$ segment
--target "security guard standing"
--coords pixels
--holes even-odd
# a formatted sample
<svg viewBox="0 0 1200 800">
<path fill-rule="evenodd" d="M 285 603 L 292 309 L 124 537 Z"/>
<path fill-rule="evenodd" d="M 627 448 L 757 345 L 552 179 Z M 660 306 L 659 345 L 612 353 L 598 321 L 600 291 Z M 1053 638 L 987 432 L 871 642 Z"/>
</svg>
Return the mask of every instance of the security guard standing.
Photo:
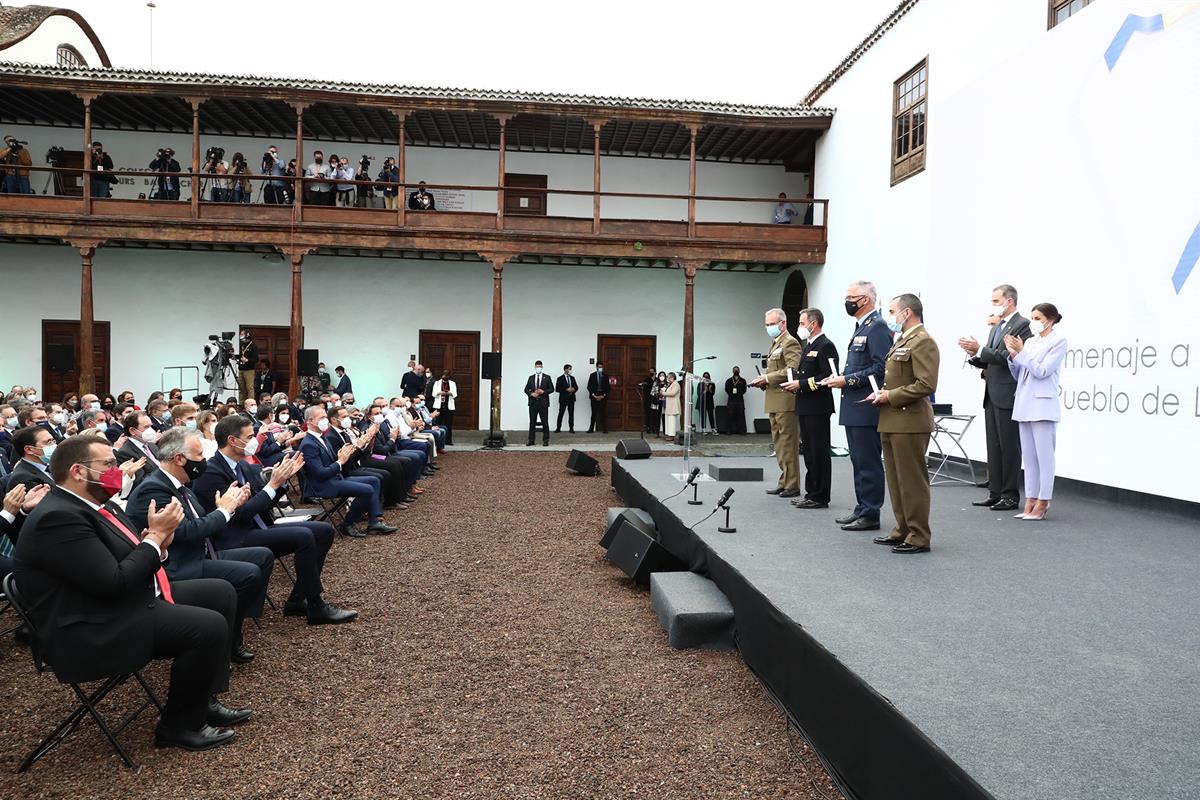
<svg viewBox="0 0 1200 800">
<path fill-rule="evenodd" d="M 896 522 L 890 535 L 874 538 L 875 543 L 892 546 L 892 553 L 905 554 L 929 552 L 931 537 L 929 521 L 930 491 L 926 454 L 934 422 L 933 408 L 929 399 L 936 389 L 940 359 L 939 347 L 923 326 L 923 307 L 919 298 L 912 294 L 902 294 L 891 301 L 889 328 L 902 334 L 888 353 L 884 386 L 871 402 L 881 410 L 878 428 L 881 435 L 888 489 Z"/>
<path fill-rule="evenodd" d="M 792 505 L 802 509 L 827 509 L 831 498 L 832 466 L 830 448 L 830 419 L 834 411 L 833 391 L 821 382 L 836 373 L 840 358 L 835 344 L 823 333 L 824 315 L 818 308 L 807 308 L 800 312 L 797 335 L 804 347 L 797 379 L 781 388 L 796 392 L 796 411 L 803 450 L 805 470 L 805 490 L 803 499 L 792 500 Z"/>
<path fill-rule="evenodd" d="M 880 511 L 884 497 L 885 478 L 882 460 L 882 449 L 878 430 L 879 410 L 866 400 L 872 392 L 869 378 L 874 375 L 877 385 L 884 381 L 884 361 L 892 343 L 892 336 L 876 310 L 877 297 L 874 285 L 866 281 L 859 281 L 850 285 L 845 298 L 845 311 L 858 321 L 848 348 L 844 373 L 822 380 L 822 385 L 842 389 L 839 422 L 844 427 L 854 475 L 856 506 L 851 513 L 835 521 L 843 530 L 854 531 L 878 530 Z"/>
<path fill-rule="evenodd" d="M 254 381 L 255 371 L 259 358 L 257 345 L 252 341 L 252 334 L 244 329 L 241 333 L 238 363 L 239 399 L 243 402 L 247 399 L 255 398 L 254 389 Z"/>
<path fill-rule="evenodd" d="M 765 389 L 764 407 L 769 416 L 772 440 L 781 474 L 777 488 L 768 489 L 766 493 L 787 498 L 796 497 L 801 494 L 799 480 L 799 438 L 798 423 L 795 413 L 795 396 L 780 387 L 789 380 L 788 370 L 792 371 L 792 379 L 798 373 L 802 350 L 800 343 L 787 330 L 786 312 L 776 307 L 765 313 L 766 333 L 774 339 L 767 361 L 767 372 L 752 379 L 750 385 Z"/>
</svg>

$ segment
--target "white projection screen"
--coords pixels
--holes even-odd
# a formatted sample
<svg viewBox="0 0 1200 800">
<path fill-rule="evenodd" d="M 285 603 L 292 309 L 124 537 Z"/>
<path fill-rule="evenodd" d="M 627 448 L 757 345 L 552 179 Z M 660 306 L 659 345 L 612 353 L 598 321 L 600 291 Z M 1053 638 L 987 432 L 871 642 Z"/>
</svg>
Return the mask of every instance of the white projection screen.
<svg viewBox="0 0 1200 800">
<path fill-rule="evenodd" d="M 956 412 L 981 413 L 983 386 L 978 370 L 961 366 L 960 335 L 986 336 L 984 311 L 994 285 L 1009 282 L 1018 288 L 1023 315 L 1037 302 L 1054 302 L 1065 317 L 1059 329 L 1072 350 L 1062 375 L 1063 419 L 1056 439 L 1059 476 L 1189 501 L 1200 501 L 1200 268 L 1200 94 L 1200 3 L 1163 0 L 1156 2 L 1098 2 L 934 108 L 928 121 L 932 184 L 931 261 L 926 296 L 927 320 L 943 351 L 938 402 L 953 402 Z M 966 447 L 974 459 L 985 460 L 983 420 L 978 418 Z"/>
</svg>

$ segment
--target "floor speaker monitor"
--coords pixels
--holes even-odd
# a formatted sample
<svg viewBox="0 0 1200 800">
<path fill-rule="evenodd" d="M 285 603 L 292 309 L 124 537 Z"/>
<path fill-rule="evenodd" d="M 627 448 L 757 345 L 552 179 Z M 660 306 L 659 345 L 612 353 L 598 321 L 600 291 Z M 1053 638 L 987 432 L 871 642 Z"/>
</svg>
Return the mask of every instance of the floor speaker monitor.
<svg viewBox="0 0 1200 800">
<path fill-rule="evenodd" d="M 645 459 L 651 457 L 651 448 L 649 442 L 643 439 L 640 438 L 636 439 L 623 439 L 619 441 L 616 447 L 616 457 L 620 460 L 626 460 Z"/>
</svg>

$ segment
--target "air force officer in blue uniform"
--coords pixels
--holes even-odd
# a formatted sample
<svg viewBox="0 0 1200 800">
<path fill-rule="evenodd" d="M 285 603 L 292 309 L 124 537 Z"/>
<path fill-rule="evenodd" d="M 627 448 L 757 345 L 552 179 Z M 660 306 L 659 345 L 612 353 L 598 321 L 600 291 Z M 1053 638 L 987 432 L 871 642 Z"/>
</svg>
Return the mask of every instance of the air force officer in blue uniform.
<svg viewBox="0 0 1200 800">
<path fill-rule="evenodd" d="M 883 386 L 886 357 L 892 345 L 893 337 L 878 311 L 875 285 L 866 281 L 859 281 L 850 285 L 845 298 L 845 311 L 856 319 L 856 326 L 847 350 L 844 373 L 826 378 L 821 384 L 842 389 L 839 422 L 844 427 L 852 464 L 857 504 L 851 513 L 836 520 L 843 530 L 858 531 L 878 530 L 880 511 L 884 499 L 885 485 L 881 440 L 878 431 L 879 409 L 864 400 L 873 393 L 869 378 L 874 375 L 877 385 Z"/>
</svg>

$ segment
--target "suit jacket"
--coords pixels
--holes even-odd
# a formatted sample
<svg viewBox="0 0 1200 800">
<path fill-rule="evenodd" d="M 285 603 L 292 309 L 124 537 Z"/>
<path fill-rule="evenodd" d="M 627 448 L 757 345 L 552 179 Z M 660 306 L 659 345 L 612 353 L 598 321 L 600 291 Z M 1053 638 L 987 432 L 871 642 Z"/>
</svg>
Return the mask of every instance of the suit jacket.
<svg viewBox="0 0 1200 800">
<path fill-rule="evenodd" d="M 305 495 L 312 497 L 338 497 L 338 484 L 344 480 L 341 467 L 336 458 L 336 450 L 331 452 L 328 442 L 312 435 L 306 434 L 299 446 L 299 452 L 305 456 L 305 462 L 302 473 L 305 487 Z"/>
<path fill-rule="evenodd" d="M 343 374 L 334 390 L 337 394 L 342 395 L 353 392 L 351 379 L 348 374 Z"/>
<path fill-rule="evenodd" d="M 56 443 L 61 443 L 65 437 L 59 429 L 48 421 L 44 423 L 40 423 L 41 426 L 52 434 Z"/>
<path fill-rule="evenodd" d="M 681 404 L 680 400 L 681 386 L 679 379 L 669 383 L 664 387 L 663 392 L 664 404 L 663 413 L 668 416 L 681 415 Z"/>
<path fill-rule="evenodd" d="M 434 379 L 429 394 L 431 408 L 437 410 L 443 410 L 441 390 L 441 379 Z M 455 401 L 458 393 L 456 382 L 448 379 L 447 381 L 449 392 L 444 410 L 455 411 Z"/>
<path fill-rule="evenodd" d="M 559 395 L 558 400 L 560 405 L 565 404 L 574 404 L 577 398 L 578 382 L 574 376 L 568 376 L 564 374 L 559 376 L 556 380 L 554 390 Z M 567 390 L 572 388 L 576 389 L 575 393 Z"/>
<path fill-rule="evenodd" d="M 14 521 L 10 523 L 4 518 L 0 516 L 0 537 L 6 537 L 14 544 L 18 541 L 20 532 L 26 519 L 26 515 L 19 510 L 15 515 Z"/>
<path fill-rule="evenodd" d="M 23 484 L 27 490 L 43 484 L 51 486 L 55 485 L 53 478 L 48 474 L 22 458 L 14 466 L 8 479 L 7 489 L 13 488 L 19 484 Z"/>
<path fill-rule="evenodd" d="M 411 399 L 422 393 L 425 386 L 425 378 L 410 370 L 403 375 L 401 381 L 401 395 Z"/>
<path fill-rule="evenodd" d="M 923 324 L 917 324 L 901 335 L 887 355 L 884 387 L 888 393 L 888 403 L 880 408 L 878 428 L 880 433 L 932 433 L 934 417 L 929 397 L 936 391 L 940 361 L 940 354 L 936 342 L 925 329 Z"/>
<path fill-rule="evenodd" d="M 122 463 L 144 457 L 144 453 L 131 440 L 127 440 L 115 453 L 118 462 Z M 147 458 L 145 464 L 134 476 L 134 486 L 159 470 L 157 465 Z M 157 449 L 153 444 L 143 444 L 157 459 L 158 455 Z"/>
<path fill-rule="evenodd" d="M 26 522 L 37 535 L 22 536 L 14 553 L 14 575 L 37 631 L 40 650 L 62 682 L 83 682 L 140 669 L 152 659 L 155 595 L 152 580 L 161 563 L 154 546 L 142 542 L 136 546 L 102 516 L 79 499 L 56 486 L 36 507 Z M 108 509 L 137 536 L 141 530 L 111 503 Z"/>
<path fill-rule="evenodd" d="M 127 501 L 126 514 L 137 525 L 136 532 L 148 527 L 149 504 L 153 500 L 159 510 L 179 496 L 185 515 L 177 528 L 171 544 L 168 549 L 169 559 L 164 565 L 171 580 L 201 578 L 201 563 L 206 557 L 205 540 L 215 537 L 227 526 L 225 516 L 214 508 L 208 513 L 195 492 L 186 484 L 177 492 L 168 475 L 160 469 L 134 488 Z M 190 502 L 184 502 L 181 493 Z M 227 488 L 226 483 L 220 491 Z"/>
<path fill-rule="evenodd" d="M 745 396 L 748 386 L 747 381 L 739 375 L 735 380 L 732 376 L 725 381 L 725 390 L 727 397 L 727 405 L 744 406 Z"/>
<path fill-rule="evenodd" d="M 833 375 L 828 362 L 832 359 L 835 366 L 840 362 L 837 347 L 828 336 L 822 333 L 815 342 L 805 341 L 798 374 L 800 383 L 796 398 L 796 412 L 798 416 L 813 415 L 831 416 L 834 411 L 833 389 L 820 385 L 820 381 Z"/>
<path fill-rule="evenodd" d="M 322 436 L 335 453 L 347 444 L 356 444 L 357 433 L 348 433 L 350 440 L 346 440 L 342 433 L 332 427 Z M 364 467 L 369 467 L 372 459 L 356 446 L 356 453 L 344 464 L 344 471 L 348 472 Z"/>
<path fill-rule="evenodd" d="M 1061 409 L 1058 395 L 1061 370 L 1068 351 L 1067 340 L 1053 331 L 1045 338 L 1033 338 L 1027 341 L 1023 349 L 1009 363 L 1010 372 L 1017 380 L 1012 416 L 1014 420 L 1022 422 L 1061 420 Z"/>
<path fill-rule="evenodd" d="M 893 335 L 876 309 L 858 321 L 848 348 L 843 375 L 847 384 L 842 390 L 839 419 L 841 426 L 877 427 L 879 420 L 880 408 L 864 401 L 872 392 L 869 377 L 873 375 L 882 389 L 885 377 L 885 361 L 893 343 Z"/>
<path fill-rule="evenodd" d="M 238 371 L 251 371 L 255 370 L 259 358 L 257 345 L 252 340 L 249 342 L 239 342 L 238 347 L 238 360 L 235 366 Z M 241 362 L 242 357 L 246 359 L 245 363 Z"/>
<path fill-rule="evenodd" d="M 606 399 L 610 392 L 611 388 L 608 376 L 598 372 L 594 372 L 589 376 L 587 388 L 589 395 L 603 395 Z"/>
<path fill-rule="evenodd" d="M 255 393 L 257 397 L 263 394 L 275 394 L 276 376 L 273 371 L 268 371 L 264 373 L 256 373 L 255 380 Z"/>
<path fill-rule="evenodd" d="M 209 513 L 216 511 L 215 493 L 224 491 L 233 483 L 250 486 L 252 493 L 249 499 L 235 510 L 230 520 L 217 532 L 214 543 L 218 550 L 244 547 L 247 533 L 264 527 L 271 528 L 274 524 L 273 508 L 284 495 L 282 488 L 274 497 L 264 491 L 266 484 L 259 467 L 240 461 L 240 475 L 231 468 L 222 454 L 218 453 L 208 460 L 208 467 L 192 486 L 204 510 Z"/>
<path fill-rule="evenodd" d="M 766 377 L 767 381 L 764 409 L 768 413 L 792 412 L 795 408 L 795 396 L 779 388 L 780 384 L 788 381 L 788 367 L 793 371 L 793 377 L 798 372 L 802 351 L 799 341 L 785 329 L 774 339 L 768 356 Z"/>
<path fill-rule="evenodd" d="M 995 338 L 995 327 L 989 331 L 988 341 L 981 346 L 976 356 L 968 360 L 972 365 L 981 369 L 981 378 L 985 381 L 984 406 L 990 404 L 1000 408 L 1012 409 L 1014 405 L 1014 396 L 1017 382 L 1010 370 L 1008 353 L 1002 338 L 1007 335 L 1017 336 L 1026 341 L 1032 336 L 1029 325 L 1029 320 L 1015 312 L 1004 325 L 998 339 Z M 991 346 L 992 340 L 996 341 L 996 347 Z"/>
<path fill-rule="evenodd" d="M 554 391 L 554 381 L 547 375 L 544 372 L 540 375 L 534 374 L 528 377 L 524 392 L 528 397 L 528 405 L 531 407 L 548 408 L 550 396 Z M 539 388 L 543 389 L 546 393 L 537 397 L 533 396 L 532 392 Z"/>
</svg>

